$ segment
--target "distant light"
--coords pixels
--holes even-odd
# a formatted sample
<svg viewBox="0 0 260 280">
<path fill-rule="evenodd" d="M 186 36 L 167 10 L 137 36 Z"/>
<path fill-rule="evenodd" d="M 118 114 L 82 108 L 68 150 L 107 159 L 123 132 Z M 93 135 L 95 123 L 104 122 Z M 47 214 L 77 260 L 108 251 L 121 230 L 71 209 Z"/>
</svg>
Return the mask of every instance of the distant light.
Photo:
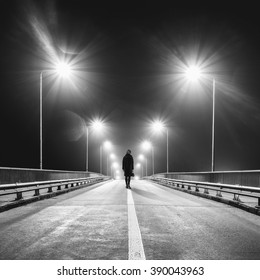
<svg viewBox="0 0 260 280">
<path fill-rule="evenodd" d="M 65 77 L 66 78 L 70 76 L 71 72 L 71 68 L 69 64 L 65 62 L 61 62 L 57 63 L 56 67 L 56 71 L 61 77 Z"/>
<path fill-rule="evenodd" d="M 104 144 L 104 148 L 108 150 L 112 148 L 112 145 L 110 141 L 105 141 Z"/>
<path fill-rule="evenodd" d="M 120 180 L 120 176 L 116 176 L 116 180 Z"/>
<path fill-rule="evenodd" d="M 118 168 L 119 166 L 120 165 L 116 162 L 113 162 L 112 164 L 112 168 Z"/>
<path fill-rule="evenodd" d="M 141 178 L 139 176 L 135 176 L 135 180 L 139 180 Z"/>
<path fill-rule="evenodd" d="M 110 154 L 110 159 L 115 159 L 116 158 L 115 154 Z"/>
<path fill-rule="evenodd" d="M 144 160 L 144 155 L 140 154 L 138 157 L 140 160 Z"/>
<path fill-rule="evenodd" d="M 191 81 L 197 81 L 201 76 L 201 71 L 200 67 L 199 67 L 195 65 L 191 65 L 193 66 L 189 66 L 186 70 L 186 73 L 185 73 L 188 80 Z"/>
<path fill-rule="evenodd" d="M 152 146 L 152 144 L 148 141 L 144 141 L 142 144 L 142 148 L 146 150 L 149 150 Z"/>
<path fill-rule="evenodd" d="M 136 168 L 140 168 L 141 166 L 140 162 L 139 164 L 138 162 L 136 165 Z"/>
</svg>

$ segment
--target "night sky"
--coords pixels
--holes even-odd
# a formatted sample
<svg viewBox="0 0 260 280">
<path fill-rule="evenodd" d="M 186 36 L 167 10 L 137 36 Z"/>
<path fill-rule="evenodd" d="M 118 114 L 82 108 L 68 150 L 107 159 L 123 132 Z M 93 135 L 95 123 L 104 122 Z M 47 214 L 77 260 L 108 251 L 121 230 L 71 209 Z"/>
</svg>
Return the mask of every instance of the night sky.
<svg viewBox="0 0 260 280">
<path fill-rule="evenodd" d="M 72 79 L 62 79 L 49 72 L 43 73 L 43 165 L 44 169 L 69 170 L 85 170 L 85 144 L 84 123 L 97 118 L 103 119 L 107 127 L 101 135 L 89 130 L 89 171 L 99 172 L 99 158 L 100 144 L 109 139 L 113 145 L 112 151 L 117 157 L 119 165 L 127 149 L 131 149 L 136 163 L 141 152 L 148 157 L 148 173 L 151 173 L 151 152 L 141 151 L 141 142 L 147 139 L 153 143 L 155 156 L 155 173 L 166 172 L 166 133 L 154 134 L 149 128 L 150 121 L 157 119 L 164 121 L 169 131 L 169 171 L 210 171 L 211 163 L 212 79 L 207 79 L 196 84 L 189 84 L 183 77 L 181 68 L 195 62 L 201 63 L 208 76 L 216 79 L 216 155 L 216 170 L 248 170 L 260 169 L 260 129 L 260 20 L 257 7 L 227 2 L 203 2 L 192 1 L 179 4 L 175 1 L 81 1 L 77 0 L 21 1 L 1 1 L 0 18 L 1 37 L 0 114 L 1 126 L 0 149 L 0 167 L 39 168 L 39 82 L 40 72 L 52 68 L 56 55 L 72 62 L 75 69 Z"/>
</svg>

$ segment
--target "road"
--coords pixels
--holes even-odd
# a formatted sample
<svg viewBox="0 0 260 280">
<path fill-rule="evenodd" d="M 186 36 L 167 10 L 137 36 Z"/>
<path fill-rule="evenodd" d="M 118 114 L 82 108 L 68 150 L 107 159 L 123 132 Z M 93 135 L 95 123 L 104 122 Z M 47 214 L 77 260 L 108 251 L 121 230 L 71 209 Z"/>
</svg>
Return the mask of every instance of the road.
<svg viewBox="0 0 260 280">
<path fill-rule="evenodd" d="M 101 183 L 49 199 L 40 201 L 0 213 L 0 259 L 10 260 L 19 259 L 31 260 L 36 259 L 67 259 L 88 260 L 99 259 L 117 260 L 136 259 L 178 259 L 182 260 L 203 259 L 225 260 L 248 259 L 260 259 L 260 220 L 258 216 L 227 205 L 164 187 L 151 182 L 138 180 L 132 181 L 132 190 L 126 190 L 123 181 L 117 180 Z"/>
</svg>

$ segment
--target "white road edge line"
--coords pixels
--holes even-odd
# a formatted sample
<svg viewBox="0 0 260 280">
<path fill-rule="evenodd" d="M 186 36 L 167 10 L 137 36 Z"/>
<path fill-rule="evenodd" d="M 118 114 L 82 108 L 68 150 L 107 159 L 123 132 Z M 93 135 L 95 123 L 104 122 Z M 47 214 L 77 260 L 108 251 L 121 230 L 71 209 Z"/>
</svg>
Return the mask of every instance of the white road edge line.
<svg viewBox="0 0 260 280">
<path fill-rule="evenodd" d="M 141 234 L 136 214 L 134 202 L 131 190 L 127 190 L 127 194 L 128 214 L 128 251 L 129 251 L 128 255 L 128 259 L 131 260 L 146 260 L 145 256 L 142 240 Z"/>
</svg>

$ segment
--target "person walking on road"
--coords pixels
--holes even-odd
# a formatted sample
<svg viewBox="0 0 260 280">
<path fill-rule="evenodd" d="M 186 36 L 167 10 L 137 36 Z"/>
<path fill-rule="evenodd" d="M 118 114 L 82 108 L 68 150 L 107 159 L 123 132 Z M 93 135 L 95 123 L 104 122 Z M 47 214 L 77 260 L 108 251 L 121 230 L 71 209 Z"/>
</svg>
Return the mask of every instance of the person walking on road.
<svg viewBox="0 0 260 280">
<path fill-rule="evenodd" d="M 126 188 L 131 189 L 130 184 L 131 177 L 133 174 L 134 166 L 134 162 L 133 158 L 131 154 L 131 150 L 129 149 L 128 149 L 125 156 L 123 158 L 122 164 L 122 168 L 124 171 L 125 180 L 126 184 Z"/>
</svg>

